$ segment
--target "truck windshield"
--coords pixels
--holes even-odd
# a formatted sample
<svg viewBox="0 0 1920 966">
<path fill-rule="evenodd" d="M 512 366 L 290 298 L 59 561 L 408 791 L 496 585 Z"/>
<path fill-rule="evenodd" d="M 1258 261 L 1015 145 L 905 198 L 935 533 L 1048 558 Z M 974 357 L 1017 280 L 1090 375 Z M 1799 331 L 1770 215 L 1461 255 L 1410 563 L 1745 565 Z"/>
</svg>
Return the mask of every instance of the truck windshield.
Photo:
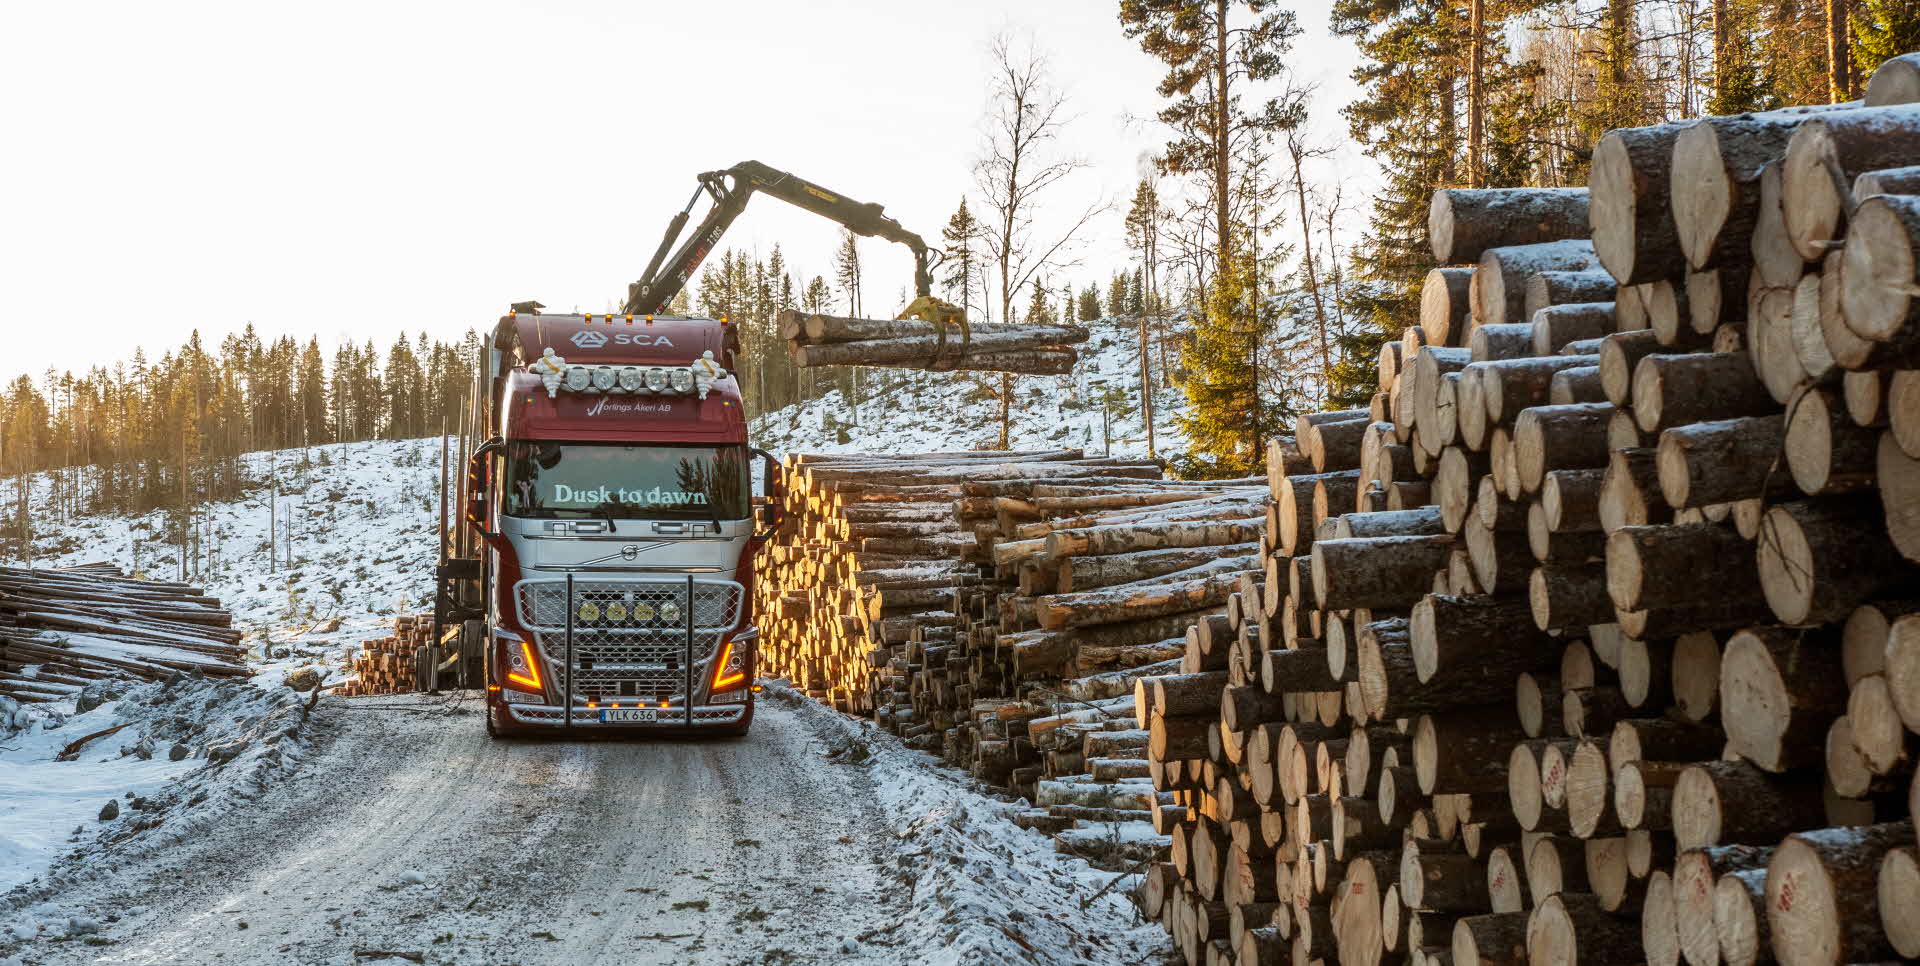
<svg viewBox="0 0 1920 966">
<path fill-rule="evenodd" d="M 508 444 L 505 483 L 505 513 L 516 517 L 550 518 L 738 520 L 749 516 L 748 462 L 744 446 L 729 446 L 518 441 Z"/>
</svg>

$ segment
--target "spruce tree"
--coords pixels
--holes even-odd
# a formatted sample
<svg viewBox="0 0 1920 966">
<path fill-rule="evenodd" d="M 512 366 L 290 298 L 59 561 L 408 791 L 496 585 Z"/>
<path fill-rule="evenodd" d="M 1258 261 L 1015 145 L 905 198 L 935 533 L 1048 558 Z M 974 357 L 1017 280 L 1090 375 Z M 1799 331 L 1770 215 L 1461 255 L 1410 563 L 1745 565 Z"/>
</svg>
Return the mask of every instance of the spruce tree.
<svg viewBox="0 0 1920 966">
<path fill-rule="evenodd" d="M 945 244 L 942 251 L 944 273 L 941 280 L 949 299 L 957 302 L 971 314 L 977 273 L 975 247 L 979 242 L 982 226 L 968 208 L 967 201 L 963 195 L 956 211 L 950 218 L 942 233 Z"/>
<path fill-rule="evenodd" d="M 1457 173 L 1453 99 L 1458 41 L 1446 0 L 1334 0 L 1331 23 L 1335 33 L 1353 39 L 1365 59 L 1352 73 L 1364 93 L 1344 109 L 1354 141 L 1378 163 L 1383 180 L 1373 199 L 1369 228 L 1350 254 L 1355 275 L 1380 284 L 1350 288 L 1344 306 L 1359 323 L 1335 340 L 1341 351 L 1328 376 L 1328 407 L 1363 405 L 1376 389 L 1378 347 L 1419 316 L 1420 284 L 1433 265 L 1425 226 L 1433 189 L 1453 183 Z"/>
<path fill-rule="evenodd" d="M 1089 284 L 1081 293 L 1078 299 L 1078 321 L 1089 322 L 1102 318 L 1103 314 L 1100 296 L 1097 288 Z"/>
<path fill-rule="evenodd" d="M 1854 0 L 1855 4 L 1850 22 L 1849 38 L 1853 62 L 1861 77 L 1868 76 L 1884 61 L 1894 56 L 1920 49 L 1920 0 Z"/>
</svg>

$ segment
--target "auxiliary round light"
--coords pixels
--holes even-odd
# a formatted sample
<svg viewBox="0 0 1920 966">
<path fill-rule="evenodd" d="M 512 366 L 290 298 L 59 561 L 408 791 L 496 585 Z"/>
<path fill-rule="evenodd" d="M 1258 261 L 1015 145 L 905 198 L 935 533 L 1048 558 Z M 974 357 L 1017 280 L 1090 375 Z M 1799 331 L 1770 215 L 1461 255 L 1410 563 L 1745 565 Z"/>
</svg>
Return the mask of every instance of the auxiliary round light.
<svg viewBox="0 0 1920 966">
<path fill-rule="evenodd" d="M 633 366 L 626 366 L 619 369 L 618 380 L 619 388 L 629 393 L 641 391 L 644 387 L 644 378 L 640 368 Z"/>
<path fill-rule="evenodd" d="M 669 377 L 665 369 L 658 367 L 649 367 L 646 371 L 646 383 L 649 390 L 655 392 L 663 392 L 667 390 L 669 385 Z"/>
<path fill-rule="evenodd" d="M 619 602 L 615 602 L 608 605 L 605 612 L 607 619 L 615 621 L 620 621 L 625 619 L 628 615 L 628 611 L 625 605 Z"/>
<path fill-rule="evenodd" d="M 577 612 L 580 619 L 586 621 L 591 621 L 598 620 L 601 614 L 601 609 L 596 603 L 588 601 L 581 604 Z"/>
<path fill-rule="evenodd" d="M 586 391 L 591 386 L 592 376 L 585 366 L 574 366 L 568 368 L 564 378 L 564 385 L 569 391 L 578 392 Z"/>
<path fill-rule="evenodd" d="M 610 366 L 598 366 L 593 369 L 592 376 L 593 387 L 602 392 L 612 391 L 617 382 L 617 372 Z"/>
<path fill-rule="evenodd" d="M 663 620 L 672 621 L 679 619 L 681 611 L 677 604 L 669 602 L 660 606 L 660 615 Z"/>
<path fill-rule="evenodd" d="M 674 391 L 680 393 L 687 393 L 692 391 L 694 387 L 694 375 L 690 368 L 677 368 L 671 371 L 671 383 Z"/>
<path fill-rule="evenodd" d="M 633 608 L 633 616 L 636 621 L 647 621 L 653 619 L 654 615 L 654 609 L 650 604 L 643 602 L 636 602 Z"/>
</svg>

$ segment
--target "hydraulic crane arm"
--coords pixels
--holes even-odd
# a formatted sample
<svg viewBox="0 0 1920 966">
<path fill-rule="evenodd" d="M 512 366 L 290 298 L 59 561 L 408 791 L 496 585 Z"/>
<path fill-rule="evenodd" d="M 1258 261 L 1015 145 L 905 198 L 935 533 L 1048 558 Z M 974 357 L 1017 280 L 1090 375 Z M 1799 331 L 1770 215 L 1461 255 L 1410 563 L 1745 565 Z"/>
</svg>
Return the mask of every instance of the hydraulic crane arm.
<svg viewBox="0 0 1920 966">
<path fill-rule="evenodd" d="M 624 314 L 658 313 L 678 293 L 757 190 L 837 222 L 858 235 L 883 238 L 909 246 L 915 258 L 916 307 L 932 297 L 928 247 L 922 238 L 883 214 L 881 205 L 857 202 L 805 180 L 751 160 L 723 170 L 700 173 L 700 184 L 684 210 L 675 216 L 641 278 L 629 286 Z M 712 196 L 713 208 L 677 249 L 673 248 L 702 193 Z"/>
</svg>

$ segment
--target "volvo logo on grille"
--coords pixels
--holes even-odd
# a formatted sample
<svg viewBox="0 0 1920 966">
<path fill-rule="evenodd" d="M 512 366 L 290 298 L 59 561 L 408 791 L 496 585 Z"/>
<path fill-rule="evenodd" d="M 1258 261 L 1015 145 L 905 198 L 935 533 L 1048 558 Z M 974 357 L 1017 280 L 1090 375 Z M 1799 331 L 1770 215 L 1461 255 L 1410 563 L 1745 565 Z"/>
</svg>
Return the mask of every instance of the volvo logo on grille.
<svg viewBox="0 0 1920 966">
<path fill-rule="evenodd" d="M 583 330 L 573 335 L 570 340 L 575 345 L 582 348 L 598 348 L 604 346 L 608 340 L 607 336 L 593 330 Z"/>
<path fill-rule="evenodd" d="M 630 544 L 623 547 L 620 552 L 621 556 L 627 560 L 632 560 L 638 557 L 639 551 L 639 546 Z"/>
</svg>

